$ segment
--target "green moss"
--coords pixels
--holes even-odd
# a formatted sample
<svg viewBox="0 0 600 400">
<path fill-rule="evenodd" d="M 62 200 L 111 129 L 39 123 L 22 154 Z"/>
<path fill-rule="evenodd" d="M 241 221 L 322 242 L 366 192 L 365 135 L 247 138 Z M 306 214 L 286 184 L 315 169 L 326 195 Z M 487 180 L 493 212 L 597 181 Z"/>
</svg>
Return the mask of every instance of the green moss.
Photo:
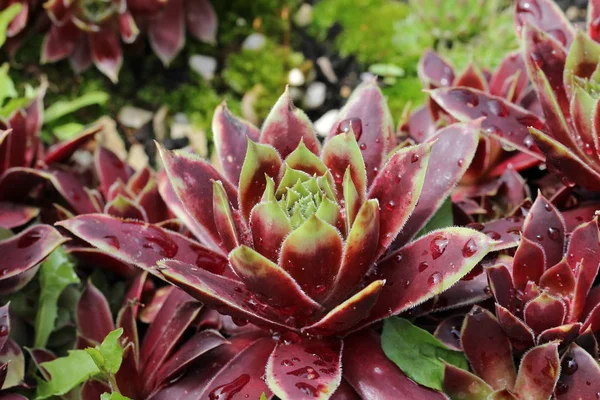
<svg viewBox="0 0 600 400">
<path fill-rule="evenodd" d="M 422 91 L 421 83 L 416 76 L 408 76 L 403 78 L 398 79 L 393 85 L 387 86 L 382 89 L 383 94 L 387 97 L 389 106 L 393 119 L 397 122 L 408 102 L 413 107 L 422 104 L 425 99 L 425 95 Z"/>
<path fill-rule="evenodd" d="M 302 69 L 307 69 L 311 66 L 305 62 L 302 55 L 292 51 L 289 47 L 279 46 L 268 40 L 261 50 L 242 50 L 238 53 L 231 54 L 226 62 L 226 66 L 222 74 L 224 82 L 234 91 L 241 96 L 260 85 L 261 89 L 256 92 L 256 101 L 253 107 L 260 119 L 264 118 L 283 91 L 288 79 L 288 72 L 293 68 L 298 67 Z"/>
</svg>

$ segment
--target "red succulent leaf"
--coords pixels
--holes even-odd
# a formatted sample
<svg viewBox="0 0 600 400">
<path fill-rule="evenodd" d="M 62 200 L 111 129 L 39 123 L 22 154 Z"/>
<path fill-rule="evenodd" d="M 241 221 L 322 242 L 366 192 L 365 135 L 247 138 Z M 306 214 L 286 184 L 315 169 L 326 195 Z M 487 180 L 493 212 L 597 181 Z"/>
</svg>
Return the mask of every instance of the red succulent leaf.
<svg viewBox="0 0 600 400">
<path fill-rule="evenodd" d="M 78 334 L 82 336 L 86 339 L 101 343 L 110 332 L 115 329 L 112 314 L 108 302 L 102 293 L 89 281 L 86 285 L 77 305 L 77 324 Z"/>
<path fill-rule="evenodd" d="M 218 22 L 216 13 L 210 1 L 208 0 L 197 0 L 191 1 L 189 0 L 185 2 L 186 8 L 186 27 L 190 34 L 198 40 L 213 44 L 216 40 Z"/>
<path fill-rule="evenodd" d="M 157 145 L 172 187 L 184 208 L 192 219 L 194 224 L 198 226 L 197 230 L 204 231 L 204 236 L 200 239 L 207 240 L 209 245 L 214 244 L 219 246 L 221 239 L 215 221 L 215 216 L 213 210 L 213 181 L 221 181 L 231 205 L 237 206 L 237 194 L 234 186 L 225 179 L 212 165 L 192 154 L 180 152 L 176 153 L 166 150 L 162 146 Z M 199 197 L 198 193 L 203 193 Z"/>
<path fill-rule="evenodd" d="M 69 60 L 71 67 L 75 73 L 80 74 L 84 72 L 88 69 L 93 65 L 92 55 L 91 53 L 90 42 L 86 36 L 80 36 L 76 43 L 70 55 Z"/>
<path fill-rule="evenodd" d="M 419 200 L 408 220 L 394 241 L 392 248 L 398 248 L 411 240 L 414 236 L 427 222 L 434 214 L 451 192 L 457 183 L 463 176 L 475 154 L 478 141 L 478 122 L 463 124 L 454 124 L 438 131 L 436 135 L 427 141 L 433 143 Z M 441 165 L 443 159 L 443 168 Z"/>
<path fill-rule="evenodd" d="M 103 125 L 95 125 L 86 129 L 78 135 L 71 139 L 60 142 L 48 148 L 44 157 L 44 163 L 49 165 L 53 163 L 57 163 L 64 162 L 72 156 L 74 152 L 84 146 L 90 141 L 103 129 Z"/>
<path fill-rule="evenodd" d="M 224 102 L 216 108 L 213 116 L 212 127 L 216 152 L 219 158 L 219 162 L 225 176 L 232 182 L 236 184 L 238 183 L 248 144 L 248 138 L 253 141 L 258 141 L 260 132 L 256 127 L 249 122 L 233 116 Z"/>
<path fill-rule="evenodd" d="M 148 34 L 151 46 L 154 51 L 164 65 L 169 65 L 185 44 L 185 19 L 184 0 L 171 0 L 166 3 L 161 11 L 153 20 L 148 29 Z"/>
<path fill-rule="evenodd" d="M 127 190 L 131 193 L 136 196 L 140 195 L 140 194 L 154 178 L 152 170 L 148 167 L 144 167 L 135 172 L 129 179 L 127 182 Z"/>
<path fill-rule="evenodd" d="M 461 341 L 465 355 L 475 373 L 496 390 L 505 388 L 512 389 L 516 378 L 516 370 L 513 362 L 511 344 L 498 321 L 490 312 L 475 305 L 465 318 L 461 334 Z"/>
<path fill-rule="evenodd" d="M 267 176 L 277 180 L 282 164 L 281 158 L 273 147 L 247 140 L 247 151 L 240 175 L 239 188 L 239 209 L 243 217 L 248 220 L 253 207 L 260 201 L 267 186 Z"/>
<path fill-rule="evenodd" d="M 545 257 L 545 266 L 548 268 L 560 262 L 563 257 L 565 238 L 565 225 L 561 215 L 554 206 L 539 194 L 523 224 L 523 237 L 527 239 L 532 243 L 536 243 L 543 248 Z M 536 259 L 539 261 L 539 254 Z"/>
<path fill-rule="evenodd" d="M 340 126 L 346 119 L 359 118 L 362 124 L 361 136 L 357 139 L 365 164 L 368 186 L 374 181 L 385 160 L 385 156 L 391 151 L 394 145 L 393 138 L 393 122 L 386 101 L 375 80 L 363 83 L 355 89 L 348 101 L 338 115 L 338 119 L 329 133 L 328 140 L 332 139 L 339 131 Z"/>
<path fill-rule="evenodd" d="M 561 363 L 561 375 L 554 392 L 557 400 L 576 399 L 593 399 L 600 390 L 600 368 L 596 360 L 588 353 L 578 345 L 573 343 L 562 356 Z"/>
<path fill-rule="evenodd" d="M 539 286 L 544 289 L 548 290 L 549 294 L 558 295 L 564 297 L 569 297 L 575 292 L 576 280 L 574 273 L 565 260 L 562 261 L 545 271 L 539 280 Z"/>
<path fill-rule="evenodd" d="M 460 121 L 476 120 L 482 117 L 481 128 L 483 133 L 536 158 L 543 161 L 543 157 L 539 152 L 528 131 L 528 127 L 532 126 L 541 129 L 544 123 L 534 114 L 500 97 L 494 96 L 475 89 L 465 88 L 445 88 L 431 91 L 430 96 L 445 110 L 452 116 Z"/>
<path fill-rule="evenodd" d="M 189 339 L 167 359 L 156 374 L 156 387 L 159 387 L 167 383 L 167 381 L 176 377 L 188 367 L 192 363 L 200 357 L 215 348 L 224 345 L 228 343 L 226 339 L 214 330 L 207 329 L 196 333 Z"/>
<path fill-rule="evenodd" d="M 340 384 L 330 399 L 333 400 L 361 400 L 361 398 L 351 386 L 343 378 Z"/>
<path fill-rule="evenodd" d="M 471 87 L 469 88 L 477 89 L 483 91 L 488 91 L 488 83 L 482 71 L 476 65 L 471 62 L 463 72 L 456 79 L 453 85 L 454 86 Z"/>
<path fill-rule="evenodd" d="M 444 373 L 444 380 L 443 384 L 444 392 L 453 399 L 478 400 L 488 400 L 493 391 L 493 389 L 483 380 L 477 376 L 465 370 L 446 363 Z"/>
<path fill-rule="evenodd" d="M 282 336 L 269 358 L 266 370 L 266 381 L 273 393 L 281 398 L 308 399 L 316 398 L 324 400 L 330 398 L 341 382 L 341 376 L 342 368 L 341 364 L 343 341 L 334 338 L 310 339 L 291 334 Z"/>
<path fill-rule="evenodd" d="M 87 214 L 63 221 L 57 224 L 101 250 L 125 262 L 133 264 L 156 275 L 154 267 L 159 259 L 170 258 L 221 274 L 225 271 L 227 264 L 226 258 L 216 253 L 186 237 L 177 233 L 163 229 L 157 226 L 137 221 L 119 219 L 105 215 L 95 214 Z"/>
<path fill-rule="evenodd" d="M 452 85 L 455 79 L 454 71 L 451 65 L 434 51 L 430 50 L 426 50 L 420 58 L 417 69 L 419 77 L 424 87 L 429 88 L 446 87 Z"/>
<path fill-rule="evenodd" d="M 544 272 L 545 268 L 545 261 L 546 257 L 543 248 L 538 244 L 523 236 L 520 244 L 515 253 L 513 264 L 513 282 L 516 289 L 523 290 L 529 281 L 539 282 L 540 278 Z"/>
<path fill-rule="evenodd" d="M 589 122 L 594 120 L 594 114 L 597 110 L 596 103 L 589 94 L 579 87 L 576 87 L 571 98 L 570 113 L 575 130 L 581 138 L 581 142 L 580 147 L 582 147 L 585 154 L 589 156 L 597 164 L 599 159 L 598 154 L 599 145 L 597 136 L 595 133 L 595 127 Z M 565 70 L 565 74 L 569 72 Z M 600 58 L 600 53 L 597 57 Z"/>
<path fill-rule="evenodd" d="M 42 46 L 41 61 L 42 64 L 61 60 L 69 56 L 73 51 L 77 42 L 81 35 L 81 31 L 70 19 L 60 26 L 53 24 L 44 38 Z"/>
<path fill-rule="evenodd" d="M 323 308 L 308 296 L 301 288 L 295 280 L 283 269 L 276 264 L 250 248 L 245 246 L 240 246 L 231 252 L 229 256 L 230 263 L 233 269 L 248 288 L 255 293 L 262 295 L 265 299 L 269 299 L 269 304 L 273 306 L 282 308 L 289 307 L 296 311 L 299 314 L 304 313 L 309 315 L 319 311 Z"/>
<path fill-rule="evenodd" d="M 133 201 L 119 194 L 117 197 L 105 205 L 104 213 L 110 215 L 114 217 L 126 219 L 132 219 L 140 221 L 148 221 L 148 218 L 144 209 L 137 204 Z"/>
<path fill-rule="evenodd" d="M 17 204 L 9 202 L 0 201 L 0 227 L 6 229 L 12 229 L 23 225 L 39 215 L 40 209 L 35 207 Z"/>
<path fill-rule="evenodd" d="M 531 329 L 538 334 L 547 329 L 561 325 L 565 319 L 567 312 L 566 304 L 558 298 L 552 296 L 546 293 L 543 293 L 525 304 L 523 311 L 524 315 L 524 320 Z"/>
<path fill-rule="evenodd" d="M 171 354 L 174 350 L 185 332 L 191 325 L 196 318 L 203 305 L 199 302 L 191 300 L 179 302 L 169 317 L 165 318 L 160 317 L 155 320 L 149 330 L 146 340 L 151 339 L 154 345 L 150 351 L 148 351 L 149 346 L 145 343 L 141 354 L 142 356 L 143 367 L 140 376 L 143 376 L 146 383 L 145 387 L 147 388 L 154 384 L 156 380 L 163 380 L 164 378 L 157 374 L 160 368 Z M 154 326 L 161 322 L 166 322 L 161 326 Z M 177 292 L 173 291 L 171 297 Z"/>
<path fill-rule="evenodd" d="M 302 140 L 310 151 L 318 155 L 320 151 L 320 145 L 313 127 L 310 121 L 304 112 L 293 105 L 290 93 L 288 87 L 273 107 L 266 119 L 262 128 L 260 139 L 260 143 L 271 145 L 276 149 L 283 159 L 293 152 Z"/>
<path fill-rule="evenodd" d="M 418 143 L 422 143 L 434 135 L 437 130 L 436 122 L 430 108 L 427 106 L 422 106 L 414 111 L 403 128 L 407 131 L 410 137 L 414 139 Z"/>
<path fill-rule="evenodd" d="M 588 3 L 587 10 L 587 31 L 590 38 L 598 43 L 600 40 L 600 4 L 597 0 L 593 0 Z"/>
<path fill-rule="evenodd" d="M 516 5 L 515 20 L 517 33 L 522 34 L 523 27 L 529 24 L 533 25 L 546 32 L 566 48 L 569 48 L 573 39 L 575 32 L 572 25 L 560 9 L 556 3 L 551 0 L 517 0 Z"/>
<path fill-rule="evenodd" d="M 584 308 L 587 296 L 597 275 L 600 264 L 600 234 L 597 219 L 581 225 L 572 232 L 570 242 L 567 251 L 567 262 L 575 274 L 576 282 L 569 316 L 572 321 L 578 320 Z"/>
<path fill-rule="evenodd" d="M 323 148 L 321 158 L 329 170 L 336 186 L 336 192 L 338 200 L 344 199 L 344 176 L 348 170 L 350 177 L 356 191 L 359 204 L 364 198 L 366 193 L 367 179 L 364 161 L 353 131 L 347 133 L 339 133 L 326 142 Z"/>
<path fill-rule="evenodd" d="M 511 217 L 502 218 L 481 224 L 482 223 L 476 223 L 468 224 L 467 227 L 477 230 L 485 234 L 492 239 L 496 241 L 496 242 L 492 250 L 497 251 L 515 247 L 520 243 L 520 234 L 522 229 L 524 218 L 517 216 L 509 216 Z"/>
<path fill-rule="evenodd" d="M 10 22 L 6 30 L 6 36 L 9 38 L 15 37 L 17 35 L 24 29 L 28 21 L 30 12 L 30 4 L 26 1 L 13 0 L 8 2 L 8 6 L 17 3 L 21 5 L 21 8 L 19 12 Z M 3 7 L 7 7 L 7 3 L 4 3 Z"/>
<path fill-rule="evenodd" d="M 373 282 L 363 289 L 333 309 L 326 315 L 317 322 L 312 325 L 301 329 L 311 335 L 318 335 L 329 336 L 349 330 L 355 325 L 369 315 L 374 306 L 386 281 L 379 280 Z"/>
<path fill-rule="evenodd" d="M 469 306 L 483 301 L 491 297 L 491 292 L 488 283 L 486 274 L 480 273 L 474 277 L 470 276 L 478 271 L 479 266 L 476 266 L 473 270 L 462 278 L 453 286 L 438 295 L 434 298 L 432 311 L 437 311 L 454 309 L 458 307 Z M 427 309 L 426 303 L 423 307 Z"/>
<path fill-rule="evenodd" d="M 102 397 L 102 393 L 109 393 L 111 390 L 108 384 L 100 381 L 92 380 L 88 380 L 90 381 L 85 382 L 81 388 L 81 400 L 96 400 Z"/>
<path fill-rule="evenodd" d="M 547 329 L 540 333 L 537 340 L 538 344 L 547 343 L 554 341 L 559 341 L 563 344 L 568 344 L 577 338 L 578 335 L 582 326 L 582 323 L 573 323 L 571 324 L 561 325 Z"/>
<path fill-rule="evenodd" d="M 251 291 L 246 288 L 241 282 L 214 274 L 204 270 L 198 269 L 194 270 L 193 266 L 173 260 L 164 260 L 159 262 L 158 268 L 168 281 L 177 286 L 202 302 L 222 313 L 263 326 L 270 327 L 277 330 L 289 330 L 293 328 L 273 319 L 279 316 L 265 304 L 258 300 Z M 269 311 L 276 315 L 268 315 Z"/>
<path fill-rule="evenodd" d="M 82 266 L 94 268 L 102 268 L 112 272 L 122 277 L 133 277 L 139 270 L 131 265 L 118 259 L 103 251 L 93 248 L 69 245 L 67 245 L 66 252 L 71 255 L 75 256 Z"/>
<path fill-rule="evenodd" d="M 124 394 L 128 396 L 136 397 L 139 392 L 141 384 L 137 379 L 139 371 L 139 341 L 135 311 L 138 306 L 133 301 L 128 303 L 122 308 L 118 314 L 116 322 L 116 326 L 123 329 L 123 334 L 119 339 L 121 344 L 124 348 L 129 346 L 128 350 L 123 354 L 123 358 L 121 366 L 115 377 L 120 390 Z"/>
<path fill-rule="evenodd" d="M 558 344 L 555 342 L 538 346 L 532 349 L 525 354 L 522 359 L 514 389 L 515 393 L 518 393 L 520 399 L 527 400 L 546 399 L 551 397 L 560 373 L 560 364 L 558 350 Z"/>
<path fill-rule="evenodd" d="M 111 186 L 119 180 L 122 182 L 127 182 L 129 178 L 128 168 L 124 162 L 113 152 L 101 145 L 96 152 L 94 159 L 95 167 L 100 183 L 101 190 L 105 197 L 108 197 Z"/>
<path fill-rule="evenodd" d="M 494 296 L 496 303 L 507 309 L 512 310 L 515 305 L 515 290 L 511 273 L 508 268 L 508 267 L 503 264 L 500 264 L 493 266 L 486 269 L 491 290 Z"/>
<path fill-rule="evenodd" d="M 220 346 L 205 354 L 199 358 L 197 363 L 193 364 L 182 378 L 158 392 L 153 398 L 160 400 L 169 400 L 173 399 L 188 400 L 224 396 L 247 398 L 257 398 L 264 392 L 269 399 L 272 395 L 267 385 L 261 378 L 264 374 L 264 367 L 274 347 L 275 343 L 272 339 L 254 335 L 238 335 L 230 339 L 230 344 Z"/>
<path fill-rule="evenodd" d="M 347 298 L 348 294 L 354 290 L 370 269 L 377 258 L 377 247 L 379 240 L 380 211 L 377 200 L 369 200 L 364 203 L 359 211 L 348 235 L 344 249 L 341 266 L 335 280 L 334 286 L 330 295 L 325 302 L 327 304 L 332 304 L 336 305 Z"/>
<path fill-rule="evenodd" d="M 515 102 L 520 98 L 528 83 L 526 65 L 520 52 L 516 51 L 506 55 L 492 76 L 489 85 L 491 94 L 497 96 L 507 98 L 510 102 Z M 514 84 L 514 92 L 510 95 Z"/>
<path fill-rule="evenodd" d="M 563 174 L 571 181 L 578 183 L 582 186 L 591 190 L 600 190 L 600 174 L 588 165 L 587 161 L 584 161 L 575 154 L 572 149 L 567 147 L 548 135 L 536 129 L 531 129 L 531 133 L 540 148 L 547 158 L 547 163 L 550 168 Z"/>
<path fill-rule="evenodd" d="M 4 336 L 0 336 L 0 349 L 2 349 L 7 341 L 10 330 L 9 306 L 9 303 L 8 303 L 1 307 L 0 308 L 0 324 L 2 332 L 6 334 L 2 335 Z"/>
<path fill-rule="evenodd" d="M 390 159 L 372 184 L 367 197 L 371 199 L 377 199 L 380 205 L 379 240 L 379 246 L 378 255 L 383 254 L 399 233 L 413 211 L 419 198 L 424 182 L 430 156 L 431 144 L 422 144 L 397 151 Z M 399 183 L 397 176 L 401 178 Z"/>
<path fill-rule="evenodd" d="M 331 291 L 341 265 L 343 246 L 342 238 L 336 229 L 313 214 L 310 218 L 305 221 L 300 227 L 290 233 L 282 244 L 279 265 L 291 275 L 308 295 L 317 301 L 323 301 Z"/>
<path fill-rule="evenodd" d="M 133 43 L 137 38 L 139 34 L 139 30 L 132 15 L 129 11 L 127 11 L 118 15 L 119 30 L 122 39 L 125 43 L 129 44 Z"/>
<path fill-rule="evenodd" d="M 46 225 L 35 225 L 8 239 L 0 240 L 0 254 L 3 254 L 2 268 L 0 281 L 6 281 L 19 275 L 24 273 L 33 268 L 39 263 L 57 247 L 66 241 L 58 231 L 50 226 Z M 24 282 L 13 282 L 11 279 L 11 283 L 22 284 Z M 3 286 L 3 290 L 8 289 Z"/>
<path fill-rule="evenodd" d="M 446 399 L 445 395 L 419 385 L 410 379 L 390 360 L 386 356 L 382 349 L 380 336 L 375 332 L 369 329 L 364 329 L 344 339 L 343 362 L 343 377 L 357 392 L 364 399 L 418 399 L 439 400 Z"/>
<path fill-rule="evenodd" d="M 535 343 L 535 334 L 530 327 L 525 324 L 522 320 L 518 318 L 507 309 L 499 304 L 496 304 L 496 315 L 499 322 L 510 341 L 514 351 L 521 353 L 533 347 Z"/>
<path fill-rule="evenodd" d="M 254 247 L 259 253 L 274 262 L 278 262 L 280 248 L 284 240 L 292 230 L 292 226 L 288 217 L 276 201 L 268 201 L 257 204 L 252 210 L 250 217 L 250 226 L 253 237 Z"/>
<path fill-rule="evenodd" d="M 462 351 L 462 347 L 460 343 L 460 332 L 464 319 L 464 315 L 456 315 L 446 318 L 439 323 L 435 330 L 434 335 L 437 339 L 449 348 L 456 351 Z"/>
<path fill-rule="evenodd" d="M 166 205 L 159 192 L 158 184 L 155 179 L 151 179 L 140 193 L 138 194 L 136 202 L 145 212 L 149 223 L 154 223 L 162 222 L 169 219 L 169 210 Z"/>
<path fill-rule="evenodd" d="M 119 36 L 109 28 L 105 28 L 96 33 L 91 33 L 89 36 L 92 59 L 97 68 L 115 84 L 118 80 L 118 76 L 123 60 L 123 56 Z"/>
<path fill-rule="evenodd" d="M 32 164 L 40 142 L 39 135 L 41 129 L 43 118 L 43 100 L 46 90 L 47 84 L 43 84 L 37 91 L 35 98 L 24 108 L 18 109 L 9 116 L 8 123 L 13 132 L 4 140 L 8 141 L 10 150 L 6 154 L 8 166 L 31 166 Z"/>
<path fill-rule="evenodd" d="M 478 264 L 491 248 L 492 243 L 485 235 L 466 228 L 448 228 L 431 232 L 392 254 L 377 264 L 375 277 L 386 281 L 377 303 L 370 316 L 361 323 L 365 325 L 383 318 L 400 313 L 418 305 L 449 288 Z"/>
<path fill-rule="evenodd" d="M 229 251 L 239 245 L 238 231 L 234 217 L 233 211 L 222 181 L 213 181 L 213 197 L 212 201 L 214 220 L 215 225 L 221 239 L 220 245 L 224 250 Z"/>
</svg>

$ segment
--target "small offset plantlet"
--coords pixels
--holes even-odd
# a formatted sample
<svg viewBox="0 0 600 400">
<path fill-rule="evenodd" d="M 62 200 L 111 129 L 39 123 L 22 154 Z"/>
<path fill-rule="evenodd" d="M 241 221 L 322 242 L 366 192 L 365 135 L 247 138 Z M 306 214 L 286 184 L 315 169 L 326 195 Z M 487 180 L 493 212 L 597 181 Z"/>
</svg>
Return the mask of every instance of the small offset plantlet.
<svg viewBox="0 0 600 400">
<path fill-rule="evenodd" d="M 233 392 L 258 398 L 262 392 L 282 398 L 330 398 L 337 390 L 348 391 L 351 384 L 365 398 L 376 392 L 383 398 L 409 392 L 418 397 L 439 398 L 440 394 L 410 382 L 384 355 L 375 334 L 366 327 L 383 318 L 406 311 L 446 290 L 470 271 L 495 246 L 501 244 L 474 230 L 454 227 L 436 230 L 409 242 L 425 223 L 430 219 L 461 175 L 475 152 L 477 133 L 475 125 L 455 124 L 421 145 L 396 150 L 391 121 L 382 95 L 374 82 L 361 85 L 347 103 L 324 145 L 320 144 L 306 115 L 292 104 L 287 90 L 274 106 L 261 131 L 233 116 L 223 105 L 217 109 L 213 122 L 219 165 L 223 172 L 201 159 L 185 152 L 173 153 L 159 147 L 173 193 L 165 201 L 204 244 L 192 247 L 172 232 L 150 224 L 91 214 L 64 220 L 59 225 L 85 241 L 176 286 L 220 312 L 232 316 L 239 325 L 255 324 L 257 335 L 231 366 L 238 374 L 216 379 L 206 389 L 223 393 Z M 453 162 L 441 172 L 436 154 L 449 146 L 454 146 L 453 157 L 466 159 L 465 164 Z M 376 376 L 380 368 L 397 376 L 383 386 Z M 364 378 L 369 382 L 362 388 L 352 383 Z"/>
</svg>

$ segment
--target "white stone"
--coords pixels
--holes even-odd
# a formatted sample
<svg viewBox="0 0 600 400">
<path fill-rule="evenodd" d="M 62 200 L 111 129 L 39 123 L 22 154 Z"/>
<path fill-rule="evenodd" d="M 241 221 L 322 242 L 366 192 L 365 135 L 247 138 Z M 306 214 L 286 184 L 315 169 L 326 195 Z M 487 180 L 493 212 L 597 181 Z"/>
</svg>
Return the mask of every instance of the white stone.
<svg viewBox="0 0 600 400">
<path fill-rule="evenodd" d="M 129 128 L 138 129 L 151 120 L 154 114 L 150 111 L 142 109 L 137 107 L 129 106 L 124 106 L 119 112 L 117 119 L 118 119 L 120 123 Z"/>
<path fill-rule="evenodd" d="M 266 37 L 263 35 L 259 33 L 253 33 L 246 38 L 242 44 L 242 49 L 249 50 L 259 50 L 265 46 L 266 42 Z"/>
<path fill-rule="evenodd" d="M 320 107 L 324 103 L 326 96 L 326 87 L 325 83 L 316 81 L 318 82 L 312 82 L 308 87 L 304 99 L 304 108 L 309 109 L 314 109 Z"/>
<path fill-rule="evenodd" d="M 289 71 L 288 78 L 288 83 L 292 86 L 300 86 L 304 84 L 305 83 L 305 79 L 304 75 L 301 70 L 297 68 L 293 68 L 293 69 Z"/>
<path fill-rule="evenodd" d="M 210 81 L 214 78 L 214 74 L 216 70 L 217 66 L 217 62 L 215 58 L 198 54 L 194 54 L 189 59 L 189 64 L 190 68 L 196 72 L 206 80 Z"/>
<path fill-rule="evenodd" d="M 313 9 L 311 5 L 307 3 L 303 3 L 300 7 L 294 16 L 294 22 L 298 27 L 304 27 L 308 25 L 312 21 L 312 17 Z"/>
<path fill-rule="evenodd" d="M 337 119 L 338 113 L 339 115 L 339 110 L 336 109 L 328 111 L 319 118 L 314 124 L 315 129 L 319 135 L 324 137 L 328 135 L 330 131 Z"/>
</svg>

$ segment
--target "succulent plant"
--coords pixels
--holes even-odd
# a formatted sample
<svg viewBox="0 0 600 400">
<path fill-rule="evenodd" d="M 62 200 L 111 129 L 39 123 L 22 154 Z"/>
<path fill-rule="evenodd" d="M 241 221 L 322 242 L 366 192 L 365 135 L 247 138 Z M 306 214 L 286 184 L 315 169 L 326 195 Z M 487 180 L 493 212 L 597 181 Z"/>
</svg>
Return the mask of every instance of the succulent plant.
<svg viewBox="0 0 600 400">
<path fill-rule="evenodd" d="M 579 398 L 593 398 L 600 388 L 597 380 L 600 370 L 596 361 L 597 349 L 595 334 L 598 330 L 600 291 L 591 287 L 599 269 L 600 235 L 597 218 L 579 225 L 571 231 L 566 228 L 562 216 L 550 202 L 539 196 L 529 210 L 523 225 L 520 243 L 513 257 L 505 258 L 501 263 L 485 269 L 495 301 L 495 315 L 476 305 L 465 318 L 460 335 L 460 342 L 455 342 L 458 337 L 438 332 L 438 336 L 450 338 L 451 346 L 461 348 L 469 359 L 474 375 L 450 366 L 446 370 L 445 390 L 453 398 L 460 398 L 460 393 L 466 393 L 473 386 L 480 398 L 485 398 L 495 390 L 507 390 L 513 393 L 513 398 L 549 398 L 554 394 L 556 399 Z M 517 375 L 513 360 L 522 356 L 521 366 Z M 441 331 L 447 331 L 451 325 L 443 323 Z"/>
<path fill-rule="evenodd" d="M 24 381 L 25 369 L 25 360 L 23 352 L 17 343 L 8 336 L 11 330 L 10 327 L 9 304 L 0 307 L 0 330 L 3 334 L 0 337 L 0 398 L 15 400 L 25 400 L 26 397 L 14 393 L 10 393 L 10 391 L 26 385 Z"/>
<path fill-rule="evenodd" d="M 103 294 L 90 283 L 86 286 L 78 303 L 77 318 L 77 326 L 78 332 L 77 347 L 82 349 L 96 346 L 116 327 L 125 330 L 121 339 L 123 347 L 127 348 L 121 367 L 115 375 L 115 381 L 121 394 L 133 400 L 148 399 L 155 395 L 172 380 L 185 376 L 185 370 L 198 359 L 227 342 L 215 329 L 206 329 L 204 325 L 210 325 L 210 321 L 203 321 L 203 305 L 179 289 L 171 287 L 158 291 L 155 299 L 145 309 L 153 309 L 150 323 L 143 336 L 137 331 L 136 324 L 139 317 L 141 297 L 147 274 L 139 275 L 132 283 L 115 323 L 107 301 Z M 82 396 L 83 400 L 94 400 L 99 398 L 102 393 L 111 392 L 109 386 L 102 382 L 90 380 L 82 386 Z M 187 335 L 192 330 L 192 336 Z M 195 327 L 202 328 L 195 331 Z"/>
<path fill-rule="evenodd" d="M 273 393 L 284 398 L 328 398 L 337 390 L 348 390 L 342 379 L 341 355 L 343 351 L 345 378 L 364 399 L 377 392 L 386 397 L 410 392 L 430 398 L 436 393 L 413 384 L 396 369 L 397 380 L 390 386 L 378 385 L 374 374 L 363 374 L 365 360 L 348 354 L 373 346 L 368 357 L 379 364 L 367 367 L 393 369 L 366 327 L 388 316 L 401 313 L 447 289 L 472 269 L 497 243 L 485 235 L 467 228 L 445 228 L 410 241 L 440 205 L 473 157 L 477 140 L 476 125 L 453 124 L 425 143 L 395 151 L 392 124 L 384 99 L 374 81 L 359 86 L 348 102 L 322 148 L 305 113 L 294 107 L 287 90 L 275 105 L 261 131 L 246 122 L 233 117 L 223 105 L 217 109 L 213 122 L 218 159 L 222 173 L 205 161 L 188 153 L 171 153 L 159 147 L 173 195 L 164 197 L 173 212 L 181 218 L 204 246 L 150 224 L 91 214 L 80 216 L 58 223 L 76 236 L 179 287 L 206 304 L 244 324 L 250 322 L 263 329 L 251 347 L 241 354 L 227 376 L 209 384 L 210 391 L 228 383 L 247 396 Z M 452 145 L 452 155 L 437 156 Z M 259 379 L 266 367 L 266 383 Z M 342 337 L 365 328 L 346 339 Z"/>
<path fill-rule="evenodd" d="M 136 40 L 140 32 L 139 24 L 147 31 L 152 47 L 164 64 L 169 64 L 184 45 L 186 29 L 200 40 L 214 42 L 217 24 L 214 10 L 208 0 L 171 0 L 167 1 L 105 0 L 50 0 L 44 5 L 53 23 L 44 40 L 41 59 L 42 63 L 58 61 L 68 57 L 74 70 L 81 73 L 93 64 L 114 82 L 118 81 L 118 75 L 123 59 L 122 42 L 129 44 Z"/>
</svg>

